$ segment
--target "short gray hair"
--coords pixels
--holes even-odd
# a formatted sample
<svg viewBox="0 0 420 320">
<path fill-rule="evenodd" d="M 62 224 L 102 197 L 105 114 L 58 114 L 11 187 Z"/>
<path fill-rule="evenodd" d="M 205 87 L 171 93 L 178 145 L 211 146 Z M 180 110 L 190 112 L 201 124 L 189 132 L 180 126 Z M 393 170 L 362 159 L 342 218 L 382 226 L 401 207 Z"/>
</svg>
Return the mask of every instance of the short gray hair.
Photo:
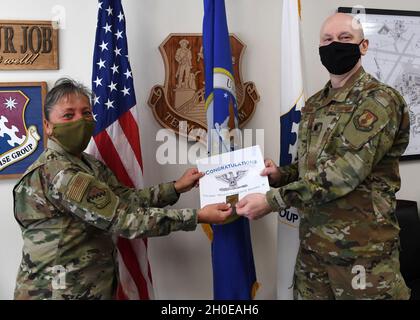
<svg viewBox="0 0 420 320">
<path fill-rule="evenodd" d="M 85 86 L 81 83 L 69 78 L 61 78 L 56 81 L 53 87 L 46 96 L 44 108 L 44 113 L 45 119 L 49 121 L 49 117 L 52 109 L 63 97 L 66 97 L 72 94 L 81 95 L 86 96 L 90 102 L 92 95 L 91 91 Z"/>
</svg>

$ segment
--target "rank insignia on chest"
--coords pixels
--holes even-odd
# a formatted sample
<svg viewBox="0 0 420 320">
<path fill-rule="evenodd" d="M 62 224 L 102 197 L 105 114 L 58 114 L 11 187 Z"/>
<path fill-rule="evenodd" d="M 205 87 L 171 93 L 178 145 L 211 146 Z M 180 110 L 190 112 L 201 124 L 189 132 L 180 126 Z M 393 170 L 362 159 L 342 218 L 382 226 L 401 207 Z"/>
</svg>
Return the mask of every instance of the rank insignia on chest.
<svg viewBox="0 0 420 320">
<path fill-rule="evenodd" d="M 318 134 L 322 131 L 323 125 L 323 123 L 322 122 L 318 122 L 314 124 L 312 130 L 314 133 Z"/>
<path fill-rule="evenodd" d="M 362 114 L 355 117 L 354 120 L 355 127 L 359 130 L 368 132 L 374 129 L 374 124 L 378 121 L 378 117 L 375 114 L 368 110 L 367 110 L 362 113 Z"/>
</svg>

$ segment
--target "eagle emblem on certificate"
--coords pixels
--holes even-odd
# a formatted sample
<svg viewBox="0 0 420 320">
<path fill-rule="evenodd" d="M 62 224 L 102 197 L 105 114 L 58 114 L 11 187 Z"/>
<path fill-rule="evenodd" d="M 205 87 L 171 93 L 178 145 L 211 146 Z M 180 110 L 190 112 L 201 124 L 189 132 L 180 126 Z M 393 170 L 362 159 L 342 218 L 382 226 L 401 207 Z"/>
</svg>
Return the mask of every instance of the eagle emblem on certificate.
<svg viewBox="0 0 420 320">
<path fill-rule="evenodd" d="M 245 196 L 252 193 L 265 193 L 270 190 L 268 178 L 260 175 L 265 167 L 261 151 L 259 146 L 255 146 L 198 160 L 197 165 L 199 171 L 205 173 L 204 177 L 200 181 L 200 195 L 201 207 L 211 204 L 218 203 L 229 203 L 233 206 Z"/>
<path fill-rule="evenodd" d="M 227 188 L 222 188 L 218 190 L 223 191 L 229 191 L 244 188 L 248 185 L 238 186 L 238 181 L 246 175 L 247 171 L 248 170 L 241 170 L 236 172 L 236 174 L 235 174 L 231 171 L 222 175 L 218 176 L 216 176 L 216 180 L 217 179 L 224 182 L 228 184 L 230 186 Z"/>
</svg>

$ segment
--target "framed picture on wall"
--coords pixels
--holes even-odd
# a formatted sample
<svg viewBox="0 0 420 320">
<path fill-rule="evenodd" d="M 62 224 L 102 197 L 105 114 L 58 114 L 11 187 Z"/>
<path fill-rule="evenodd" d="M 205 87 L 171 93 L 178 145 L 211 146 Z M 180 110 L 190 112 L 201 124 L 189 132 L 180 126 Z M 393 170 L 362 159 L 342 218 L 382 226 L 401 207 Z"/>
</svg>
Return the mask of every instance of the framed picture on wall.
<svg viewBox="0 0 420 320">
<path fill-rule="evenodd" d="M 339 7 L 338 11 L 355 15 L 363 25 L 366 39 L 369 39 L 370 43 L 368 54 L 362 60 L 365 70 L 381 81 L 391 86 L 399 91 L 404 97 L 409 107 L 411 132 L 409 145 L 401 160 L 407 160 L 420 159 L 420 12 L 376 9 L 367 9 L 360 7 L 349 8 L 347 7 Z"/>
<path fill-rule="evenodd" d="M 43 126 L 43 111 L 45 98 L 47 87 L 45 82 L 27 82 L 23 83 L 0 83 L 0 179 L 11 178 L 17 178 L 37 159 L 44 149 L 45 145 L 45 141 Z"/>
</svg>

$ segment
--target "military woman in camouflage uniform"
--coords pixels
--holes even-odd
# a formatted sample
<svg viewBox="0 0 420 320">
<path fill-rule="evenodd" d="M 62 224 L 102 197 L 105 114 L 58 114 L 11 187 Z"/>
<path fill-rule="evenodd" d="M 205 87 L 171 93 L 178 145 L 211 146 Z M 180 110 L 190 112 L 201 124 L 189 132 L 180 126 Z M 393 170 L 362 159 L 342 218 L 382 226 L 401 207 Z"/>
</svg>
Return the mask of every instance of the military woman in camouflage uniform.
<svg viewBox="0 0 420 320">
<path fill-rule="evenodd" d="M 178 230 L 190 231 L 195 229 L 198 223 L 221 223 L 232 213 L 228 204 L 218 204 L 199 209 L 160 209 L 177 202 L 180 193 L 188 191 L 197 184 L 202 175 L 195 169 L 190 169 L 177 181 L 139 190 L 131 189 L 121 185 L 109 168 L 93 157 L 83 152 L 92 136 L 94 124 L 88 91 L 81 85 L 69 79 L 61 79 L 47 95 L 45 106 L 45 131 L 49 138 L 46 149 L 36 162 L 29 168 L 14 188 L 14 214 L 21 228 L 24 242 L 22 259 L 18 273 L 14 299 L 113 299 L 116 286 L 115 246 L 111 236 L 116 235 L 130 239 L 142 237 L 162 236 Z"/>
</svg>

